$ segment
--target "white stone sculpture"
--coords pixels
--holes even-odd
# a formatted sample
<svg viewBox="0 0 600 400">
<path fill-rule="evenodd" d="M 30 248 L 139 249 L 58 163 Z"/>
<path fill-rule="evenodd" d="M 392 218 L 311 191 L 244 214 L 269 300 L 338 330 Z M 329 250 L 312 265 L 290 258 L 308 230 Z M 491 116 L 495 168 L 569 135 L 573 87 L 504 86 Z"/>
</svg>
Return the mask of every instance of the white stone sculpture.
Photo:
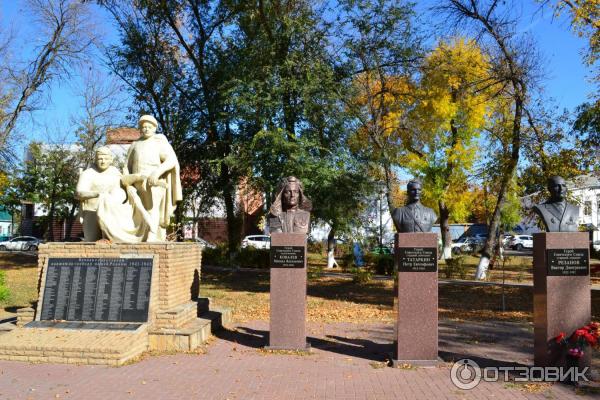
<svg viewBox="0 0 600 400">
<path fill-rule="evenodd" d="M 178 202 L 182 200 L 182 192 L 179 172 L 180 168 L 175 152 L 164 135 L 156 133 L 158 123 L 154 117 L 149 115 L 144 115 L 139 119 L 138 126 L 142 135 L 129 148 L 121 182 L 126 189 L 130 203 L 134 210 L 134 220 L 138 227 L 137 236 L 144 242 L 166 241 L 166 229 L 175 210 Z"/>
<path fill-rule="evenodd" d="M 182 195 L 179 171 L 179 164 L 173 149 L 163 134 L 156 134 L 157 122 L 152 116 L 144 115 L 139 120 L 141 137 L 133 143 L 128 151 L 126 165 L 122 174 L 112 165 L 113 155 L 107 147 L 101 147 L 96 152 L 96 166 L 82 172 L 77 185 L 76 196 L 81 202 L 80 212 L 85 241 L 96 241 L 103 238 L 116 242 L 134 243 L 143 242 L 158 242 L 166 240 L 166 229 Z"/>
<path fill-rule="evenodd" d="M 85 241 L 96 241 L 102 239 L 102 234 L 98 220 L 97 214 L 100 198 L 108 197 L 117 201 L 123 202 L 125 198 L 125 194 L 121 188 L 120 184 L 121 174 L 112 164 L 113 160 L 113 155 L 108 147 L 99 147 L 95 153 L 95 166 L 87 169 L 80 174 L 76 189 L 76 198 L 81 201 L 79 217 L 83 226 L 84 238 Z"/>
</svg>

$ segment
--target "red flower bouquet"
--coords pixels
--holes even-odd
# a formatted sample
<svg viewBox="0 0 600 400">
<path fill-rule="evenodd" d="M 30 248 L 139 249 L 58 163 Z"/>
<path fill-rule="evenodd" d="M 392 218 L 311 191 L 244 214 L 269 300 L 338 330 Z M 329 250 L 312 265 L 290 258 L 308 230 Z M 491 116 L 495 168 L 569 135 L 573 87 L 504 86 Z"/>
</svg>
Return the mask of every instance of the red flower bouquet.
<svg viewBox="0 0 600 400">
<path fill-rule="evenodd" d="M 599 331 L 600 324 L 596 322 L 593 322 L 576 330 L 568 337 L 564 332 L 560 332 L 558 336 L 554 339 L 556 343 L 561 344 L 567 347 L 569 356 L 578 359 L 585 355 L 584 350 L 588 347 L 594 348 L 598 347 L 600 334 Z"/>
</svg>

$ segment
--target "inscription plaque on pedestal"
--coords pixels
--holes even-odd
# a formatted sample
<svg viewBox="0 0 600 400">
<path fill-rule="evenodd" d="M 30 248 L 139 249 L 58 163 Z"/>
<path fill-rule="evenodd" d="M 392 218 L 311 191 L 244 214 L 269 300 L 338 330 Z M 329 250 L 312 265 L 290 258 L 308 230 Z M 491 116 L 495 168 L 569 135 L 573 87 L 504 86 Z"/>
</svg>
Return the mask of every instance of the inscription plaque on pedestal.
<svg viewBox="0 0 600 400">
<path fill-rule="evenodd" d="M 304 268 L 305 264 L 305 246 L 272 246 L 270 250 L 270 264 L 272 268 Z"/>
<path fill-rule="evenodd" d="M 153 258 L 49 258 L 44 293 L 42 301 L 41 320 L 94 321 L 145 322 L 148 318 L 151 279 Z"/>
<path fill-rule="evenodd" d="M 398 272 L 437 272 L 437 249 L 433 247 L 400 247 L 395 250 L 398 252 Z"/>
<path fill-rule="evenodd" d="M 547 249 L 546 251 L 547 269 L 548 267 L 547 274 L 550 276 L 587 276 L 589 273 L 589 258 L 588 249 L 579 248 L 577 249 Z"/>
</svg>

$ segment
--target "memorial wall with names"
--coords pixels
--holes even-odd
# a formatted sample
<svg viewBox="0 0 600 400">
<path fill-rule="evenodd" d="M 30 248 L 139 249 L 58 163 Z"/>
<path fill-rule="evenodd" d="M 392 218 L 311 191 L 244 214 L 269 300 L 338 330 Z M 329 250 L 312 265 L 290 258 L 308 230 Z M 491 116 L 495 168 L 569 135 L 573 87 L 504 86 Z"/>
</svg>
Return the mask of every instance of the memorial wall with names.
<svg viewBox="0 0 600 400">
<path fill-rule="evenodd" d="M 148 318 L 153 259 L 149 258 L 49 258 L 41 310 L 41 320 L 94 321 L 145 322 Z"/>
</svg>

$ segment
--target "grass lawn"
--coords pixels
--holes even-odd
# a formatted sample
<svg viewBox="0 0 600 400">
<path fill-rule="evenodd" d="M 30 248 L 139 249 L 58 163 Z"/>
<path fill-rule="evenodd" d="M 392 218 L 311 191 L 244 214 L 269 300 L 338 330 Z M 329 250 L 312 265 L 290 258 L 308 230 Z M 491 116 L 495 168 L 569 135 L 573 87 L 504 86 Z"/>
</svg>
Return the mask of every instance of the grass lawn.
<svg viewBox="0 0 600 400">
<path fill-rule="evenodd" d="M 309 260 L 311 267 L 308 283 L 308 302 L 307 309 L 308 319 L 312 321 L 329 322 L 343 321 L 356 322 L 390 322 L 394 321 L 393 304 L 393 282 L 389 280 L 372 280 L 367 283 L 358 284 L 347 278 L 321 276 L 318 269 L 324 266 L 324 259 L 315 255 L 310 255 Z M 439 290 L 439 306 L 440 318 L 450 318 L 462 320 L 499 320 L 532 321 L 533 294 L 531 288 L 504 288 L 506 311 L 501 311 L 502 303 L 502 288 L 498 286 L 470 286 L 451 284 L 441 284 Z M 212 298 L 217 305 L 233 307 L 234 317 L 237 321 L 257 319 L 269 320 L 269 278 L 268 271 L 218 272 L 203 271 L 201 283 L 201 295 Z M 8 300 L 0 303 L 0 319 L 13 316 L 18 308 L 31 306 L 37 299 L 36 267 L 37 257 L 13 253 L 0 253 L 0 269 L 5 270 L 7 283 L 12 294 Z M 592 291 L 592 311 L 594 320 L 600 320 L 600 293 Z M 507 270 L 517 273 L 529 268 L 526 262 L 508 266 Z M 440 278 L 443 278 L 444 265 L 440 265 Z"/>
</svg>

